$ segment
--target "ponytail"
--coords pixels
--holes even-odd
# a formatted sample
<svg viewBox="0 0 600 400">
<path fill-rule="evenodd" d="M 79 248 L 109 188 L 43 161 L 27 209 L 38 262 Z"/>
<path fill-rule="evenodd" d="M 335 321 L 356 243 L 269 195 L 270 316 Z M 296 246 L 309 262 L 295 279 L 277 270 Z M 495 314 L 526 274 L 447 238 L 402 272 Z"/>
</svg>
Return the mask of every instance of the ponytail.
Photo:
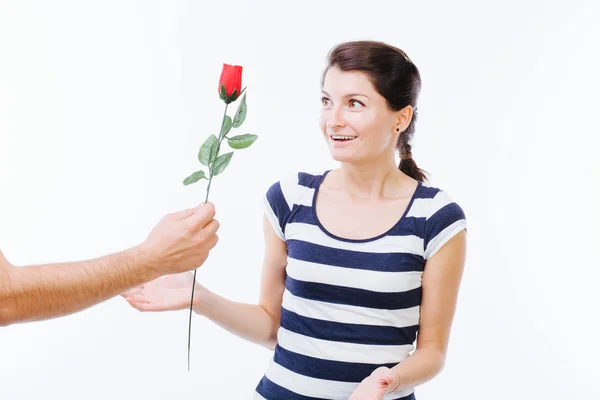
<svg viewBox="0 0 600 400">
<path fill-rule="evenodd" d="M 411 150 L 411 146 L 409 142 L 415 131 L 415 124 L 417 116 L 417 111 L 415 106 L 411 121 L 408 126 L 399 136 L 397 142 L 397 146 L 400 156 L 399 170 L 401 171 L 410 177 L 420 182 L 427 181 L 426 172 L 418 167 L 412 156 Z"/>
<path fill-rule="evenodd" d="M 401 154 L 401 158 L 398 169 L 410 177 L 420 182 L 424 182 L 427 179 L 424 171 L 419 168 L 410 153 L 406 154 Z"/>
</svg>

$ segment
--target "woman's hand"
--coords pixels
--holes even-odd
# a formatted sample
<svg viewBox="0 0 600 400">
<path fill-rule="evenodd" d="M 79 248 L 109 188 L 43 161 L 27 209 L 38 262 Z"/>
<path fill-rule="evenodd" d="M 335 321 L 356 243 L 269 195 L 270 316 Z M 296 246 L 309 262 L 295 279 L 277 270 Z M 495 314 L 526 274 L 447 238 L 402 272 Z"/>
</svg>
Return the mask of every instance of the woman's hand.
<svg viewBox="0 0 600 400">
<path fill-rule="evenodd" d="M 380 367 L 372 372 L 370 376 L 364 379 L 354 391 L 349 399 L 350 400 L 383 400 L 385 394 L 393 391 L 399 386 L 399 379 L 396 373 L 387 367 Z"/>
<path fill-rule="evenodd" d="M 130 305 L 140 311 L 166 311 L 186 309 L 190 307 L 190 303 L 193 280 L 193 272 L 186 272 L 178 274 L 164 276 L 132 289 L 120 295 L 130 304 Z M 200 285 L 196 283 L 194 298 L 194 303 L 197 304 L 199 299 L 198 292 L 204 288 Z"/>
</svg>

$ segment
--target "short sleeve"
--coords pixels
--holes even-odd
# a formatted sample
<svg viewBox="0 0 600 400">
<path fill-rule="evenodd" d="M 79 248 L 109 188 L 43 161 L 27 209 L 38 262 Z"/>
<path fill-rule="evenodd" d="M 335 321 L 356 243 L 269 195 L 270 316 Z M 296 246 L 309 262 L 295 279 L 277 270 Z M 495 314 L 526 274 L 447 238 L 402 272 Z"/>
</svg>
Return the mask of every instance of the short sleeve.
<svg viewBox="0 0 600 400">
<path fill-rule="evenodd" d="M 425 235 L 424 240 L 425 260 L 430 259 L 444 244 L 461 231 L 467 228 L 465 214 L 462 208 L 448 196 L 445 192 L 440 190 L 431 201 L 431 207 L 425 223 Z"/>
<path fill-rule="evenodd" d="M 291 214 L 293 203 L 291 203 L 287 200 L 282 187 L 284 184 L 280 181 L 279 181 L 272 184 L 268 189 L 263 199 L 264 209 L 266 216 L 275 232 L 281 240 L 285 241 L 285 225 Z"/>
</svg>

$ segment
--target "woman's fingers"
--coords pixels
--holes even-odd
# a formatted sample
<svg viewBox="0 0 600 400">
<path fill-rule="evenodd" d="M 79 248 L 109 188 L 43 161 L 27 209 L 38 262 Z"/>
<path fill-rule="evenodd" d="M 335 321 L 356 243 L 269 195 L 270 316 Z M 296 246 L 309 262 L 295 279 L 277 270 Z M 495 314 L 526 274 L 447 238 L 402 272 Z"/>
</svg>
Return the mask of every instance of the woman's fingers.
<svg viewBox="0 0 600 400">
<path fill-rule="evenodd" d="M 143 292 L 144 286 L 145 285 L 141 285 L 136 287 L 135 287 L 126 291 L 122 293 L 121 294 L 120 296 L 125 298 L 129 298 Z"/>
<path fill-rule="evenodd" d="M 156 311 L 155 306 L 151 303 L 148 301 L 138 301 L 131 299 L 127 299 L 128 302 L 131 306 L 139 311 Z"/>
<path fill-rule="evenodd" d="M 138 294 L 136 293 L 127 299 L 137 303 L 150 304 L 151 302 L 147 298 L 142 295 L 144 294 Z"/>
</svg>

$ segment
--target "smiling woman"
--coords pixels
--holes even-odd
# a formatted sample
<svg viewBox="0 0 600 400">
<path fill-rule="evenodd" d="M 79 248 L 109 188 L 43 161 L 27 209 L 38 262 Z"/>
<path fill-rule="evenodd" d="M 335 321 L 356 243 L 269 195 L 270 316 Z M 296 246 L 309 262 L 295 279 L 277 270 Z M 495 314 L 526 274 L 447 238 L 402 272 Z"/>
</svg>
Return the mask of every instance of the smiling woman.
<svg viewBox="0 0 600 400">
<path fill-rule="evenodd" d="M 298 172 L 271 185 L 264 198 L 264 229 L 265 247 L 259 304 L 242 304 L 228 300 L 185 277 L 165 278 L 149 283 L 144 297 L 132 291 L 124 295 L 132 306 L 143 311 L 175 310 L 185 307 L 190 288 L 195 285 L 198 295 L 194 300 L 194 310 L 236 335 L 274 350 L 272 361 L 255 390 L 254 399 L 413 400 L 416 386 L 433 378 L 443 367 L 466 251 L 466 219 L 461 207 L 442 190 L 426 184 L 424 175 L 411 157 L 410 139 L 415 130 L 416 104 L 421 81 L 418 70 L 403 51 L 381 42 L 360 41 L 341 44 L 332 50 L 322 78 L 322 104 L 320 126 L 332 157 L 340 163 L 340 168 L 314 173 Z M 400 166 L 394 159 L 399 150 L 401 154 Z"/>
<path fill-rule="evenodd" d="M 338 142 L 352 139 L 367 135 L 384 135 L 388 139 L 389 126 L 397 123 L 396 132 L 403 132 L 394 137 L 396 148 L 400 154 L 400 169 L 409 176 L 422 182 L 424 178 L 424 172 L 418 168 L 412 156 L 410 142 L 414 134 L 417 117 L 417 103 L 421 82 L 419 70 L 403 51 L 395 47 L 379 43 L 362 41 L 342 45 L 330 52 L 327 66 L 322 77 L 322 99 L 321 127 L 335 149 Z M 365 140 L 376 144 L 377 148 L 366 147 L 359 157 L 371 157 L 364 151 L 380 153 L 389 147 L 384 138 L 375 138 L 371 141 L 368 136 Z M 340 162 L 350 156 L 347 152 L 341 153 L 332 151 L 332 157 Z M 392 121 L 400 111 L 405 124 Z"/>
</svg>

